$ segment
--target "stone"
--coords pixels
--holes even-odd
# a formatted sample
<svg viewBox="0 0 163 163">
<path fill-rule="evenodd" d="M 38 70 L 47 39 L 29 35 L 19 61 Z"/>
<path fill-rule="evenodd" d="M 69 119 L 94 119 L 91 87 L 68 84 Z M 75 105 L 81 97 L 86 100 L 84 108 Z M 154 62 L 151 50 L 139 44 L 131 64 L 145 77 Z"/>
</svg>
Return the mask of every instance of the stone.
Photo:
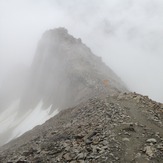
<svg viewBox="0 0 163 163">
<path fill-rule="evenodd" d="M 141 96 L 138 96 L 134 98 L 138 104 L 141 100 Z"/>
<path fill-rule="evenodd" d="M 62 157 L 65 157 L 63 158 L 67 160 L 65 161 L 71 161 L 73 159 L 71 158 L 69 153 L 67 153 Z"/>
<path fill-rule="evenodd" d="M 157 140 L 153 138 L 148 139 L 146 142 L 149 143 L 157 143 Z"/>
<path fill-rule="evenodd" d="M 92 147 L 91 145 L 93 153 L 97 153 L 97 146 L 92 145 Z"/>
<path fill-rule="evenodd" d="M 151 146 L 146 146 L 144 149 L 145 153 L 150 157 L 152 157 L 154 154 L 153 150 Z"/>
<path fill-rule="evenodd" d="M 129 142 L 131 140 L 128 138 L 123 138 L 122 141 Z"/>
<path fill-rule="evenodd" d="M 64 149 L 67 151 L 69 151 L 71 147 L 69 146 L 68 146 Z"/>
<path fill-rule="evenodd" d="M 83 153 L 79 153 L 77 157 L 79 160 L 82 159 L 84 159 L 86 155 Z"/>
<path fill-rule="evenodd" d="M 108 145 L 108 141 L 105 140 L 103 141 L 102 142 L 103 145 Z"/>
<path fill-rule="evenodd" d="M 85 161 L 83 160 L 79 160 L 79 163 L 85 163 Z"/>
<path fill-rule="evenodd" d="M 157 146 L 157 150 L 158 149 L 162 151 L 163 151 L 163 144 L 158 144 Z"/>
<path fill-rule="evenodd" d="M 92 143 L 92 141 L 88 139 L 85 140 L 86 145 L 88 145 Z"/>
<path fill-rule="evenodd" d="M 104 146 L 102 147 L 100 148 L 104 150 L 108 149 L 108 146 Z"/>
<path fill-rule="evenodd" d="M 141 157 L 141 153 L 137 153 L 135 157 L 136 158 L 140 158 Z"/>
<path fill-rule="evenodd" d="M 72 161 L 69 163 L 76 163 L 76 161 Z"/>
</svg>

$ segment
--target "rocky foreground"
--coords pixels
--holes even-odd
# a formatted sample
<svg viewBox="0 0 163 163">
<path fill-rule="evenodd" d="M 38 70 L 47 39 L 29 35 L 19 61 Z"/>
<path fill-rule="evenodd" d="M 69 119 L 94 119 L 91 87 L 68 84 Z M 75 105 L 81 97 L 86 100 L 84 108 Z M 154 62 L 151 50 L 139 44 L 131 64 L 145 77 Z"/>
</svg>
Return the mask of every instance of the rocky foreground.
<svg viewBox="0 0 163 163">
<path fill-rule="evenodd" d="M 62 111 L 56 116 L 47 121 L 46 123 L 33 129 L 15 140 L 0 148 L 0 162 L 5 163 L 53 163 L 57 162 L 62 163 L 105 163 L 126 163 L 130 162 L 135 163 L 159 163 L 163 162 L 163 104 L 157 103 L 151 100 L 146 96 L 142 96 L 135 93 L 124 94 L 126 93 L 115 96 L 107 96 L 99 98 L 97 97 L 90 99 L 86 102 L 80 104 L 75 107 Z"/>
</svg>

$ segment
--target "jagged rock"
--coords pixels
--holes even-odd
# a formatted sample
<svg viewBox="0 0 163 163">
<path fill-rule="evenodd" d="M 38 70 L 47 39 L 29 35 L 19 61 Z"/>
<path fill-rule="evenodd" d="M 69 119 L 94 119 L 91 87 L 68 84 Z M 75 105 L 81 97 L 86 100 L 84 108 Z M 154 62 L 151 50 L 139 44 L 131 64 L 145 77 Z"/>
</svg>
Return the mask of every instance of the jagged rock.
<svg viewBox="0 0 163 163">
<path fill-rule="evenodd" d="M 133 99 L 135 99 L 138 104 L 141 100 L 143 98 L 141 96 L 137 96 Z"/>
<path fill-rule="evenodd" d="M 146 146 L 144 149 L 145 153 L 150 157 L 153 157 L 154 153 L 154 148 L 150 146 Z"/>
</svg>

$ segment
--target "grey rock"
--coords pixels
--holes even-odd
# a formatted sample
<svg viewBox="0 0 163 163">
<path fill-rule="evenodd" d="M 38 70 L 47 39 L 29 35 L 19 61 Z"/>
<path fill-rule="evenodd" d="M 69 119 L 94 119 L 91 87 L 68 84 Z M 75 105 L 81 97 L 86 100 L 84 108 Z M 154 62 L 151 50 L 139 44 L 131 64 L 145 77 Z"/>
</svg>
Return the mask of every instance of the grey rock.
<svg viewBox="0 0 163 163">
<path fill-rule="evenodd" d="M 157 143 L 157 140 L 153 138 L 148 139 L 146 142 L 149 143 Z"/>
<path fill-rule="evenodd" d="M 72 159 L 69 153 L 67 153 L 63 156 L 66 161 L 71 161 Z"/>
<path fill-rule="evenodd" d="M 131 140 L 128 138 L 123 138 L 122 141 L 129 142 Z"/>
<path fill-rule="evenodd" d="M 82 159 L 85 158 L 85 154 L 83 153 L 79 153 L 77 157 L 78 159 Z"/>
<path fill-rule="evenodd" d="M 150 146 L 146 146 L 144 149 L 145 153 L 150 157 L 152 157 L 154 154 L 154 149 Z"/>
</svg>

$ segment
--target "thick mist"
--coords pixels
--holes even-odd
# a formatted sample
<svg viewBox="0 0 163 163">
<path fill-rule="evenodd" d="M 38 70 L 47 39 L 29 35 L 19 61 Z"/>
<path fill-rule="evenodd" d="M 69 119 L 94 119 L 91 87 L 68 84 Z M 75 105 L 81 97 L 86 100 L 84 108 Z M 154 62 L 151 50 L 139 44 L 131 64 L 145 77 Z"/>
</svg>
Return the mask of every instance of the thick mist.
<svg viewBox="0 0 163 163">
<path fill-rule="evenodd" d="M 91 0 L 42 0 L 0 0 L 0 87 L 4 80 L 5 76 L 16 66 L 20 69 L 28 69 L 33 59 L 38 42 L 43 32 L 49 29 L 62 26 L 67 28 L 70 33 L 76 37 L 80 37 L 87 46 L 97 55 L 101 56 L 104 62 L 110 66 L 121 78 L 127 85 L 131 91 L 135 91 L 146 95 L 158 101 L 163 102 L 163 78 L 162 74 L 163 70 L 163 53 L 162 45 L 163 39 L 163 4 L 162 0 Z"/>
</svg>

